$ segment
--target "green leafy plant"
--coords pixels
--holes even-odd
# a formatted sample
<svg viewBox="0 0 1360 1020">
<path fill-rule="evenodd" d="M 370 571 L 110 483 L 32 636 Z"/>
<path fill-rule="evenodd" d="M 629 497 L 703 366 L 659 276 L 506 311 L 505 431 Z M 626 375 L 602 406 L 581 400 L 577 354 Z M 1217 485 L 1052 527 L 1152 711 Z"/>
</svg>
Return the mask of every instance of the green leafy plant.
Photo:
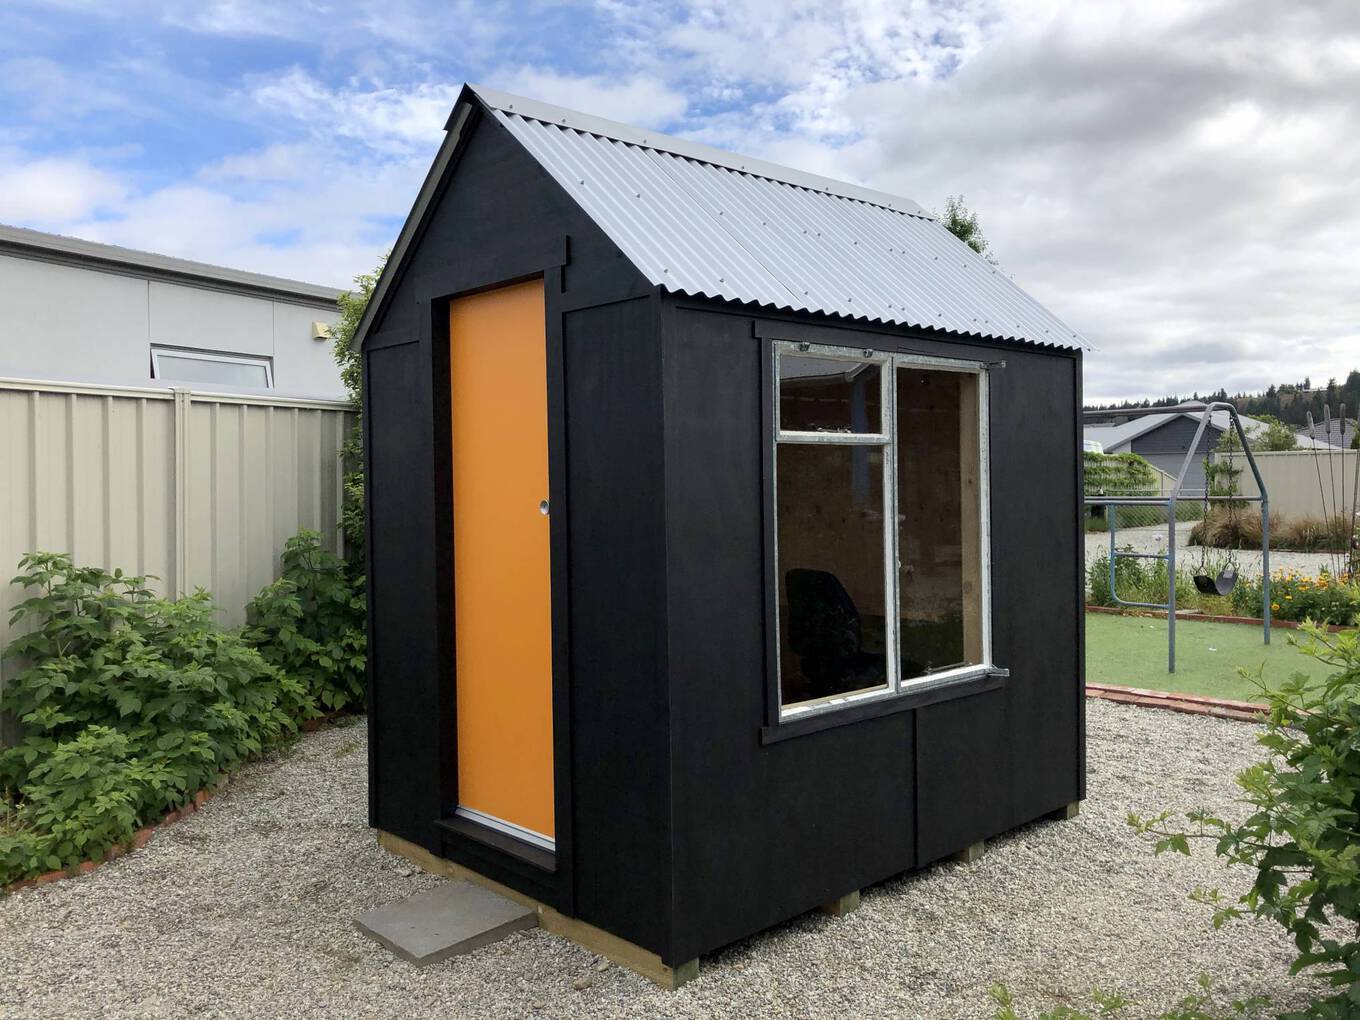
<svg viewBox="0 0 1360 1020">
<path fill-rule="evenodd" d="M 221 774 L 296 731 L 297 721 L 315 714 L 315 704 L 299 682 L 272 666 L 236 632 L 218 627 L 206 592 L 175 600 L 157 597 L 143 578 L 74 565 L 69 555 L 39 552 L 24 556 L 14 582 L 30 593 L 15 609 L 10 623 L 32 626 L 3 651 L 22 665 L 0 696 L 0 706 L 23 724 L 23 740 L 0 753 L 0 788 L 9 790 L 0 807 L 0 885 L 38 871 L 72 865 L 187 800 Z"/>
<path fill-rule="evenodd" d="M 284 545 L 281 577 L 263 589 L 247 606 L 246 637 L 268 661 L 299 681 L 321 707 L 333 711 L 360 705 L 364 698 L 366 637 L 364 577 L 343 560 L 323 547 L 318 532 L 303 530 Z"/>
<path fill-rule="evenodd" d="M 51 870 L 100 855 L 111 847 L 129 841 L 138 825 L 139 813 L 151 792 L 174 785 L 169 769 L 132 756 L 133 741 L 125 734 L 105 726 L 87 726 L 73 738 L 57 744 L 51 751 L 35 760 L 14 813 L 15 836 L 8 838 L 0 834 L 0 872 L 12 868 L 31 871 L 34 861 Z"/>
<path fill-rule="evenodd" d="M 1168 596 L 1169 574 L 1166 562 L 1121 557 L 1116 560 L 1115 571 L 1116 593 L 1126 602 L 1165 603 Z M 1228 615 L 1233 611 L 1229 598 L 1203 594 L 1195 587 L 1190 569 L 1177 568 L 1177 604 L 1179 609 L 1196 609 L 1211 615 Z M 1110 590 L 1110 568 L 1108 555 L 1103 553 L 1091 561 L 1087 568 L 1088 604 L 1102 606 L 1118 606 Z M 1214 564 L 1207 567 L 1211 573 L 1216 573 L 1220 565 Z"/>
<path fill-rule="evenodd" d="M 1214 926 L 1249 914 L 1274 921 L 1286 930 L 1299 950 L 1290 973 L 1308 972 L 1326 979 L 1337 993 L 1314 1001 L 1306 1012 L 1287 1015 L 1287 1020 L 1333 1020 L 1360 1016 L 1360 632 L 1329 634 L 1310 623 L 1302 649 L 1336 670 L 1320 681 L 1297 674 L 1275 690 L 1253 678 L 1269 710 L 1260 742 L 1267 756 L 1236 776 L 1251 815 L 1241 822 L 1228 821 L 1204 809 L 1186 813 L 1184 829 L 1173 823 L 1169 811 L 1146 819 L 1131 814 L 1129 824 L 1155 840 L 1155 851 L 1189 854 L 1192 842 L 1208 840 L 1222 859 L 1256 872 L 1250 887 L 1234 897 L 1213 889 L 1197 889 L 1194 898 L 1214 907 Z"/>
<path fill-rule="evenodd" d="M 364 510 L 364 486 L 361 407 L 362 381 L 362 359 L 359 352 L 351 349 L 351 345 L 375 288 L 386 265 L 388 254 L 384 254 L 373 271 L 353 277 L 355 289 L 341 294 L 339 301 L 341 320 L 330 329 L 333 356 L 340 369 L 342 381 L 356 414 L 355 422 L 340 451 L 344 474 L 340 527 L 349 557 L 354 564 L 362 563 L 365 525 Z"/>
<path fill-rule="evenodd" d="M 1186 996 L 1172 1010 L 1157 1014 L 1157 1020 L 1226 1020 L 1230 1017 L 1244 1017 L 1259 1016 L 1268 1004 L 1268 1000 L 1259 997 L 1234 1001 L 1225 1005 L 1217 1002 L 1209 976 L 1203 975 L 1198 980 L 1199 990 Z M 1033 1020 L 1116 1020 L 1127 1015 L 1126 1011 L 1136 1005 L 1134 1001 L 1119 994 L 1095 989 L 1091 995 L 1093 1011 L 1089 1012 L 1062 1005 L 1035 1015 Z M 992 1020 L 1021 1020 L 1021 1014 L 1017 1012 L 1015 999 L 1005 985 L 997 983 L 989 987 L 989 995 L 998 1006 Z"/>
<path fill-rule="evenodd" d="M 1131 452 L 1115 453 L 1083 452 L 1085 490 L 1087 495 L 1151 495 L 1157 492 L 1157 478 L 1155 468 L 1144 458 Z"/>
<path fill-rule="evenodd" d="M 1271 610 L 1274 618 L 1289 621 L 1311 620 L 1320 624 L 1348 625 L 1360 618 L 1360 584 L 1349 578 L 1332 576 L 1325 571 L 1315 576 L 1300 574 L 1294 571 L 1273 572 L 1271 579 Z M 1262 616 L 1264 604 L 1264 591 L 1261 578 L 1240 578 L 1232 594 L 1233 609 L 1241 615 Z"/>
</svg>

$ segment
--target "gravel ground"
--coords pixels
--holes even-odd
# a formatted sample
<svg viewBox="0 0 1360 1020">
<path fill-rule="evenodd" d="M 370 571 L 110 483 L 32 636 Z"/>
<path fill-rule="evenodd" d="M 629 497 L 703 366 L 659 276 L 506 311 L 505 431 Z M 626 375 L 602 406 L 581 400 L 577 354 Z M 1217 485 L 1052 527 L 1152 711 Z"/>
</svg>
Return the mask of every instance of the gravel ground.
<svg viewBox="0 0 1360 1020">
<path fill-rule="evenodd" d="M 25 890 L 0 900 L 0 1016 L 9 1017 L 819 1017 L 982 1018 L 992 1016 L 985 988 L 1000 979 L 1029 1007 L 1085 1003 L 1092 987 L 1118 990 L 1143 1004 L 1126 1015 L 1145 1018 L 1193 989 L 1196 974 L 1210 972 L 1224 996 L 1271 995 L 1278 1007 L 1300 1003 L 1307 985 L 1285 975 L 1291 947 L 1272 927 L 1250 921 L 1213 932 L 1205 908 L 1186 899 L 1197 884 L 1234 886 L 1243 876 L 1225 873 L 1210 854 L 1157 859 L 1123 822 L 1128 812 L 1232 803 L 1231 774 L 1253 758 L 1255 729 L 1246 724 L 1089 702 L 1089 798 L 1077 820 L 1036 824 L 993 842 L 979 863 L 941 865 L 866 890 L 861 910 L 839 920 L 813 913 L 703 959 L 701 978 L 672 994 L 559 938 L 537 930 L 419 971 L 354 932 L 353 916 L 441 882 L 381 850 L 365 825 L 365 761 L 363 724 L 308 735 L 289 751 L 245 770 L 199 813 L 157 835 L 147 848 L 81 878 Z"/>
<path fill-rule="evenodd" d="M 1272 548 L 1270 558 L 1272 574 L 1279 569 L 1294 570 L 1304 574 L 1317 575 L 1323 568 L 1334 569 L 1335 557 L 1327 553 L 1308 553 L 1279 551 Z M 1147 553 L 1163 553 L 1166 545 L 1166 526 L 1143 528 L 1120 528 L 1117 533 L 1117 542 L 1120 548 L 1131 547 L 1133 551 Z M 1188 545 L 1193 522 L 1182 522 L 1177 524 L 1177 562 L 1179 566 L 1197 567 L 1201 554 L 1201 547 Z M 1085 539 L 1085 558 L 1088 567 L 1097 558 L 1108 555 L 1109 541 L 1108 532 L 1086 532 Z M 1260 577 L 1262 564 L 1259 550 L 1247 550 L 1237 552 L 1238 570 L 1243 577 Z M 1220 563 L 1226 555 L 1226 550 L 1210 549 L 1207 561 L 1212 564 Z"/>
</svg>

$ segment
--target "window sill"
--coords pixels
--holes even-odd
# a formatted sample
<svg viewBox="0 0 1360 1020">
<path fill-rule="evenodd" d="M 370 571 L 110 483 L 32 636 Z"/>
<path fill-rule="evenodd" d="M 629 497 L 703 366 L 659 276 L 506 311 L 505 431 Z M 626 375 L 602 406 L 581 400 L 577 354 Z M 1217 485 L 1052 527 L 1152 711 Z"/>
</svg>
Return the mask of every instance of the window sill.
<svg viewBox="0 0 1360 1020">
<path fill-rule="evenodd" d="M 984 666 L 934 682 L 921 681 L 895 694 L 882 696 L 869 701 L 785 719 L 775 724 L 762 727 L 760 731 L 760 744 L 767 745 L 809 734 L 916 709 L 941 702 L 970 696 L 1001 688 L 1009 677 L 1009 670 L 991 666 Z"/>
</svg>

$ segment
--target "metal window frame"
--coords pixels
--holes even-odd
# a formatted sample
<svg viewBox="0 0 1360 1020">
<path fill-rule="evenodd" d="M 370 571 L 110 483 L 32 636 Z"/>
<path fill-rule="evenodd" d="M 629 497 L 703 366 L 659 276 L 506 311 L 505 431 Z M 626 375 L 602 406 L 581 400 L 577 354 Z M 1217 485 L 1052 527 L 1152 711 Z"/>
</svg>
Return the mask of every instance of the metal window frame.
<svg viewBox="0 0 1360 1020">
<path fill-rule="evenodd" d="M 772 484 L 771 490 L 773 530 L 771 545 L 778 584 L 778 452 L 780 445 L 813 444 L 848 446 L 876 446 L 884 448 L 883 481 L 884 561 L 886 606 L 885 637 L 888 676 L 885 686 L 786 705 L 782 699 L 782 641 L 773 640 L 775 697 L 780 721 L 805 718 L 871 702 L 895 698 L 956 681 L 995 673 L 992 651 L 991 544 L 989 437 L 989 366 L 987 362 L 775 339 L 769 344 L 771 399 L 770 439 Z M 897 370 L 903 367 L 918 367 L 975 375 L 977 383 L 978 445 L 978 524 L 981 597 L 982 661 L 905 680 L 901 678 L 900 618 L 901 608 L 897 475 L 899 454 L 897 408 Z M 881 429 L 876 433 L 783 430 L 780 413 L 780 364 L 783 357 L 801 357 L 880 365 Z M 774 634 L 779 632 L 779 598 L 772 598 Z"/>
<path fill-rule="evenodd" d="M 274 380 L 272 368 L 272 358 L 264 355 L 252 355 L 210 351 L 151 344 L 152 378 L 168 381 L 177 381 L 162 374 L 160 360 L 162 355 L 199 361 L 263 367 L 265 371 L 266 383 L 263 389 L 274 389 Z M 224 383 L 198 384 L 201 385 L 230 385 Z"/>
</svg>

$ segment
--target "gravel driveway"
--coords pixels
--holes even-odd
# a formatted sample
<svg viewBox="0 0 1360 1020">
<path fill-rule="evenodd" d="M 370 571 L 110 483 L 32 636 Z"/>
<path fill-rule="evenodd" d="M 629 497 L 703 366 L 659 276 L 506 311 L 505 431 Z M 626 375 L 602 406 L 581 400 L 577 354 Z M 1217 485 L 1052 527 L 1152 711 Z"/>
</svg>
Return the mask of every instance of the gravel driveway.
<svg viewBox="0 0 1360 1020">
<path fill-rule="evenodd" d="M 365 729 L 360 725 L 307 735 L 289 752 L 248 768 L 197 814 L 157 835 L 147 848 L 92 874 L 0 898 L 0 1017 L 758 1017 L 773 1016 L 979 1018 L 991 1016 L 985 987 L 1004 980 L 1027 1007 L 1085 1003 L 1091 987 L 1120 990 L 1147 1005 L 1127 1016 L 1144 1017 L 1191 990 L 1197 973 L 1209 971 L 1225 995 L 1268 994 L 1280 1007 L 1299 1004 L 1306 985 L 1284 977 L 1291 947 L 1272 927 L 1252 922 L 1212 931 L 1207 909 L 1186 900 L 1193 887 L 1237 882 L 1206 853 L 1192 860 L 1153 857 L 1122 821 L 1127 812 L 1231 803 L 1231 774 L 1254 757 L 1254 728 L 1246 724 L 1089 702 L 1089 799 L 1075 822 L 1037 824 L 993 842 L 980 863 L 937 866 L 866 890 L 862 910 L 839 920 L 813 913 L 703 959 L 701 978 L 670 994 L 560 938 L 536 930 L 420 971 L 355 933 L 353 916 L 439 882 L 382 851 L 365 826 Z"/>
</svg>

